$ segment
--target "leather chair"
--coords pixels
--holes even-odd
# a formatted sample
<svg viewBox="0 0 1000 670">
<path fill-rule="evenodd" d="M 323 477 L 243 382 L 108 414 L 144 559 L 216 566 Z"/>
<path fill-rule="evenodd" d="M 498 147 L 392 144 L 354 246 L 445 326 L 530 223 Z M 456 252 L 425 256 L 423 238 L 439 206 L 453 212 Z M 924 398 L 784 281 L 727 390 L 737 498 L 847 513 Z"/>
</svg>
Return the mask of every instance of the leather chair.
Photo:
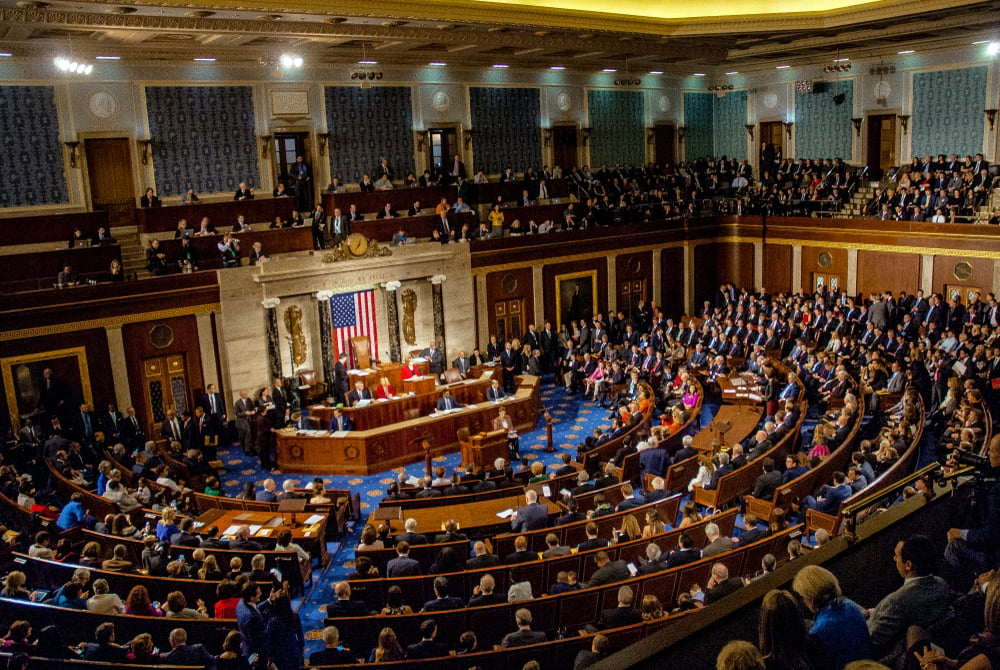
<svg viewBox="0 0 1000 670">
<path fill-rule="evenodd" d="M 462 375 L 458 368 L 449 368 L 444 371 L 444 383 L 449 384 L 463 381 Z"/>
<path fill-rule="evenodd" d="M 311 402 L 316 399 L 325 397 L 326 391 L 326 384 L 318 380 L 315 370 L 302 370 L 299 374 L 299 381 L 300 387 L 303 391 L 306 402 Z"/>
<path fill-rule="evenodd" d="M 350 339 L 353 350 L 355 363 L 358 369 L 367 369 L 372 367 L 372 360 L 370 340 L 367 336 L 357 336 Z"/>
</svg>

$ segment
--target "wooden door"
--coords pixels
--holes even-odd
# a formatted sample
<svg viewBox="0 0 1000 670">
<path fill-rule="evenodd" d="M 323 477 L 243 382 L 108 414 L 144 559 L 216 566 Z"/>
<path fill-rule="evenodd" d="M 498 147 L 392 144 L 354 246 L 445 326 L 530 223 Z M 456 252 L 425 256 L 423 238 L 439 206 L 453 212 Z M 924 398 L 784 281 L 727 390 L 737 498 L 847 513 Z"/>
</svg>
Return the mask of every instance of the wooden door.
<svg viewBox="0 0 1000 670">
<path fill-rule="evenodd" d="M 128 138 L 85 139 L 84 148 L 93 211 L 108 210 L 110 227 L 134 226 L 134 212 L 138 205 L 137 195 L 133 178 L 130 142 Z M 145 191 L 145 185 L 140 190 Z"/>
<path fill-rule="evenodd" d="M 844 285 L 839 274 L 821 273 L 813 273 L 812 288 L 814 292 L 820 292 L 825 291 L 838 292 Z"/>
<path fill-rule="evenodd" d="M 568 174 L 572 167 L 578 167 L 578 155 L 577 130 L 576 126 L 553 126 L 552 131 L 553 155 L 553 165 L 562 168 L 564 176 Z"/>
<path fill-rule="evenodd" d="M 758 168 L 760 159 L 760 144 L 765 142 L 771 144 L 774 149 L 776 157 L 784 158 L 784 149 L 785 133 L 784 124 L 778 120 L 773 122 L 760 122 L 758 149 L 757 154 Z"/>
<path fill-rule="evenodd" d="M 309 211 L 313 208 L 315 189 L 315 178 L 311 183 L 312 189 L 299 194 L 296 189 L 296 179 L 295 168 L 297 156 L 303 156 L 303 160 L 307 165 L 312 166 L 311 157 L 309 152 L 308 133 L 277 133 L 274 137 L 274 159 L 276 174 L 276 183 L 284 183 L 288 193 L 294 195 L 297 201 L 297 210 L 302 211 Z"/>
<path fill-rule="evenodd" d="M 143 389 L 146 412 L 150 424 L 147 428 L 147 434 L 158 435 L 161 426 L 166 417 L 166 410 L 173 408 L 179 417 L 183 411 L 194 411 L 188 400 L 190 396 L 188 374 L 185 357 L 182 353 L 158 357 L 143 359 Z"/>
<path fill-rule="evenodd" d="M 617 309 L 628 315 L 632 314 L 634 309 L 641 303 L 646 302 L 646 282 L 642 279 L 630 279 L 618 281 L 617 294 Z"/>
<path fill-rule="evenodd" d="M 888 169 L 895 165 L 896 157 L 896 117 L 893 113 L 883 115 L 869 115 L 867 119 L 866 162 L 869 169 L 868 176 L 872 179 L 880 179 Z"/>
<path fill-rule="evenodd" d="M 460 153 L 457 138 L 457 129 L 453 128 L 432 128 L 430 131 L 430 148 L 429 157 L 430 163 L 429 168 L 434 175 L 439 173 L 443 164 L 452 160 L 452 158 L 456 153 Z"/>
<path fill-rule="evenodd" d="M 672 125 L 656 125 L 654 128 L 654 163 L 661 165 L 673 164 L 675 161 L 675 127 Z"/>
<path fill-rule="evenodd" d="M 526 328 L 524 326 L 524 298 L 512 298 L 494 302 L 494 315 L 495 333 L 500 341 L 505 341 L 515 338 L 519 338 Z"/>
</svg>

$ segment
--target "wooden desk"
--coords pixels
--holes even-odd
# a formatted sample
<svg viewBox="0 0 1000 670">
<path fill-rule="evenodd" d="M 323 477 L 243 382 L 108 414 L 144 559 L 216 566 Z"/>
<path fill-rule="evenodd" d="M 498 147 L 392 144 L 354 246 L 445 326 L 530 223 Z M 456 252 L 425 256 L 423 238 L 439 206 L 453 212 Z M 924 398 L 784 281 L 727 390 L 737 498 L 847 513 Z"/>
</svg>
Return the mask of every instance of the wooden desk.
<svg viewBox="0 0 1000 670">
<path fill-rule="evenodd" d="M 376 429 L 406 420 L 409 415 L 415 412 L 417 416 L 426 416 L 433 412 L 441 392 L 435 389 L 433 377 L 423 377 L 422 381 L 429 381 L 431 390 L 411 395 L 404 395 L 388 400 L 375 400 L 367 406 L 358 408 L 344 408 L 344 414 L 350 417 L 356 430 L 369 430 Z M 454 398 L 461 404 L 471 404 L 484 402 L 487 385 L 486 381 L 475 381 L 471 383 L 459 383 L 450 386 Z M 310 407 L 310 414 L 317 417 L 322 427 L 328 426 L 333 414 L 333 409 L 320 405 Z M 408 384 L 411 380 L 403 383 Z"/>
<path fill-rule="evenodd" d="M 484 184 L 477 184 L 469 183 L 469 200 L 481 204 L 492 204 L 498 197 L 502 197 L 505 202 L 520 200 L 523 190 L 528 190 L 531 199 L 537 199 L 538 193 L 538 181 L 524 181 L 516 180 L 505 182 L 496 182 Z M 567 179 L 553 179 L 546 182 L 547 187 L 550 198 L 568 198 L 569 188 Z"/>
<path fill-rule="evenodd" d="M 247 258 L 255 242 L 261 242 L 263 253 L 272 257 L 278 254 L 312 250 L 313 246 L 311 229 L 308 225 L 302 227 L 271 230 L 266 229 L 242 232 L 235 235 L 240 241 L 240 259 Z M 223 240 L 223 233 L 229 231 L 230 226 L 217 228 L 218 235 L 191 238 L 191 243 L 197 255 L 199 269 L 222 268 L 221 256 L 217 244 Z M 177 262 L 181 244 L 179 239 L 161 240 L 160 248 L 166 255 L 170 272 L 177 271 Z"/>
<path fill-rule="evenodd" d="M 408 238 L 425 239 L 430 238 L 439 217 L 433 213 L 428 215 L 408 216 L 391 219 L 373 219 L 352 222 L 351 227 L 352 232 L 362 233 L 367 237 L 382 242 L 389 243 L 401 226 L 406 233 Z M 474 212 L 469 212 L 458 214 L 453 212 L 448 215 L 449 226 L 454 230 L 461 230 L 461 226 L 467 222 L 473 231 L 478 225 Z"/>
<path fill-rule="evenodd" d="M 506 429 L 470 435 L 470 446 L 462 456 L 462 462 L 463 468 L 471 463 L 476 471 L 493 468 L 494 463 L 498 457 L 509 458 L 509 439 Z"/>
<path fill-rule="evenodd" d="M 412 377 L 402 382 L 403 393 L 427 394 L 434 392 L 437 384 L 434 376 L 425 375 L 418 378 Z"/>
<path fill-rule="evenodd" d="M 265 546 L 272 546 L 279 532 L 286 529 L 291 531 L 293 540 L 320 560 L 320 565 L 326 565 L 327 557 L 325 538 L 326 526 L 328 518 L 327 514 L 312 512 L 299 513 L 295 515 L 299 525 L 312 516 L 322 517 L 319 521 L 309 526 L 302 525 L 292 526 L 285 522 L 291 520 L 292 515 L 275 512 L 258 512 L 234 510 L 212 509 L 197 517 L 196 524 L 201 523 L 197 531 L 201 531 L 212 525 L 218 527 L 222 539 L 232 539 L 231 535 L 224 535 L 229 526 L 249 525 L 259 525 L 263 527 L 251 536 Z"/>
<path fill-rule="evenodd" d="M 499 512 L 509 509 L 516 509 L 526 504 L 523 493 L 518 489 L 518 493 L 507 497 L 491 499 L 468 503 L 458 506 L 445 506 L 407 509 L 404 514 L 407 518 L 416 518 L 418 532 L 430 535 L 443 531 L 443 523 L 449 519 L 454 519 L 459 525 L 461 532 L 467 534 L 470 538 L 488 536 L 501 532 L 511 532 L 510 518 L 502 519 L 496 516 Z M 539 497 L 539 503 L 546 506 L 550 516 L 561 513 L 561 508 L 552 501 Z"/>
<path fill-rule="evenodd" d="M 712 453 L 712 441 L 719 436 L 718 427 L 719 423 L 727 423 L 730 427 L 725 433 L 725 439 L 722 443 L 722 447 L 728 447 L 748 437 L 755 428 L 763 415 L 763 408 L 759 406 L 733 405 L 722 405 L 709 426 L 705 427 L 693 437 L 693 447 L 704 453 Z"/>
<path fill-rule="evenodd" d="M 296 207 L 296 199 L 292 197 L 285 198 L 259 198 L 247 201 L 229 201 L 137 209 L 135 213 L 135 218 L 140 234 L 158 233 L 176 230 L 179 219 L 186 219 L 189 229 L 196 231 L 200 226 L 200 222 L 203 217 L 208 217 L 212 226 L 221 232 L 225 230 L 230 230 L 240 214 L 244 215 L 247 223 L 269 225 L 279 215 L 287 219 Z M 309 212 L 301 212 L 305 217 Z"/>
<path fill-rule="evenodd" d="M 443 455 L 458 450 L 457 430 L 465 428 L 473 435 L 492 428 L 492 421 L 498 414 L 498 406 L 490 402 L 479 402 L 476 407 L 440 415 L 425 416 L 366 430 L 354 430 L 342 437 L 334 437 L 326 432 L 303 432 L 290 427 L 276 432 L 277 465 L 284 470 L 328 474 L 367 475 L 425 460 L 422 440 L 429 439 L 431 456 Z M 523 375 L 512 400 L 502 403 L 520 433 L 534 430 L 541 410 L 539 377 Z M 478 384 L 468 386 L 473 391 L 479 388 Z M 455 385 L 456 392 L 464 385 Z"/>
<path fill-rule="evenodd" d="M 759 404 L 762 400 L 759 387 L 754 382 L 749 382 L 741 376 L 737 375 L 732 377 L 718 377 L 716 381 L 720 389 L 723 401 L 735 404 Z"/>
<path fill-rule="evenodd" d="M 80 229 L 85 237 L 89 239 L 95 236 L 99 227 L 109 228 L 109 217 L 107 211 L 102 210 L 94 212 L 83 212 L 20 216 L 0 219 L 0 246 L 11 246 L 25 244 L 35 244 L 47 242 L 61 242 L 65 246 L 76 228 Z"/>
<path fill-rule="evenodd" d="M 401 373 L 403 364 L 390 362 L 388 363 L 379 363 L 376 367 L 365 370 L 348 370 L 350 388 L 353 390 L 355 381 L 362 381 L 374 395 L 375 389 L 378 385 L 382 376 L 387 377 L 389 383 L 398 394 L 404 393 Z M 423 376 L 429 374 L 429 363 L 425 361 L 414 364 Z"/>
</svg>

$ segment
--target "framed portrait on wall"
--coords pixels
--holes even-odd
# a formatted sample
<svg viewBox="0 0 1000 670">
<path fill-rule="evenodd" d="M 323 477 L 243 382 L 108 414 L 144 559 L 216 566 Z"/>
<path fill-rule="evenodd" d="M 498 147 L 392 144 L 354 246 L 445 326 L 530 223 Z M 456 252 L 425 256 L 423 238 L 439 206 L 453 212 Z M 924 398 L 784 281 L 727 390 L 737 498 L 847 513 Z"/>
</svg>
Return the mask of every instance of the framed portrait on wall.
<svg viewBox="0 0 1000 670">
<path fill-rule="evenodd" d="M 582 272 L 562 274 L 555 277 L 555 285 L 558 320 L 558 327 L 571 321 L 583 319 L 591 319 L 597 311 L 597 298 L 596 294 L 597 276 L 597 270 L 591 270 Z"/>
<path fill-rule="evenodd" d="M 5 358 L 0 360 L 11 424 L 15 429 L 23 424 L 24 417 L 40 414 L 56 415 L 64 418 L 79 411 L 79 402 L 93 403 L 88 365 L 84 346 Z"/>
</svg>

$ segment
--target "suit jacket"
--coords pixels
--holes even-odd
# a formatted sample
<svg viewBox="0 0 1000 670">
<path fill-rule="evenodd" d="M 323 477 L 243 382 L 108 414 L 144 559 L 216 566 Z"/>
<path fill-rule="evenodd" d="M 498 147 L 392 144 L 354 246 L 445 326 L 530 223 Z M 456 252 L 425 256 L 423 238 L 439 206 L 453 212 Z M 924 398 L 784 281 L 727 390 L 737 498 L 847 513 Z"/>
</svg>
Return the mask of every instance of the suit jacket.
<svg viewBox="0 0 1000 670">
<path fill-rule="evenodd" d="M 544 528 L 548 525 L 548 512 L 547 507 L 538 503 L 534 503 L 519 508 L 516 514 L 516 518 L 512 519 L 511 525 L 513 533 L 522 532 Z"/>
<path fill-rule="evenodd" d="M 905 636 L 907 629 L 911 624 L 927 628 L 940 617 L 954 599 L 954 595 L 947 583 L 940 577 L 932 575 L 905 580 L 900 588 L 884 597 L 871 611 L 868 621 L 868 627 L 873 647 L 877 655 L 881 656 L 891 651 L 892 647 Z"/>
<path fill-rule="evenodd" d="M 586 584 L 585 588 L 596 586 L 600 586 L 628 579 L 630 575 L 627 565 L 624 560 L 611 561 L 597 570 Z"/>
<path fill-rule="evenodd" d="M 440 657 L 448 655 L 450 650 L 446 644 L 432 640 L 423 640 L 413 645 L 409 645 L 406 650 L 406 656 L 408 660 L 415 660 Z"/>
<path fill-rule="evenodd" d="M 337 426 L 337 417 L 332 417 L 328 428 L 330 432 L 345 431 L 349 431 L 354 428 L 351 418 L 345 415 L 340 418 L 341 425 Z"/>
<path fill-rule="evenodd" d="M 487 390 L 487 399 L 493 401 L 502 399 L 506 395 L 502 387 L 497 387 L 495 390 L 491 385 Z"/>
<path fill-rule="evenodd" d="M 417 576 L 421 575 L 421 570 L 419 562 L 406 556 L 398 556 L 388 562 L 386 572 L 386 577 L 394 577 Z"/>
<path fill-rule="evenodd" d="M 450 404 L 447 398 L 442 397 L 437 400 L 436 405 L 436 409 L 439 411 L 446 411 L 449 409 L 453 409 L 460 408 L 464 406 L 460 403 L 453 397 L 450 398 Z"/>
<path fill-rule="evenodd" d="M 632 607 L 619 607 L 611 609 L 607 609 L 602 612 L 597 622 L 596 627 L 600 630 L 625 626 L 640 622 L 642 619 L 640 612 Z"/>
<path fill-rule="evenodd" d="M 175 648 L 163 656 L 164 662 L 173 665 L 179 665 L 198 666 L 213 669 L 216 667 L 216 658 L 206 650 L 202 644 L 186 644 Z"/>
<path fill-rule="evenodd" d="M 640 471 L 641 474 L 652 474 L 656 476 L 663 476 L 669 463 L 669 458 L 665 450 L 657 447 L 645 449 L 639 453 Z"/>
<path fill-rule="evenodd" d="M 544 631 L 533 631 L 526 629 L 519 629 L 503 637 L 501 644 L 501 648 L 507 648 L 524 646 L 544 642 L 548 639 Z"/>
<path fill-rule="evenodd" d="M 349 216 L 342 213 L 339 218 L 340 234 L 341 236 L 345 236 L 351 234 L 351 225 Z M 337 236 L 337 217 L 330 216 L 327 220 L 329 227 L 329 232 L 331 236 Z"/>
<path fill-rule="evenodd" d="M 666 561 L 666 567 L 671 568 L 693 562 L 699 560 L 702 556 L 702 551 L 693 547 L 690 549 L 678 549 L 670 553 Z"/>
<path fill-rule="evenodd" d="M 733 549 L 733 544 L 731 539 L 726 537 L 718 537 L 704 548 L 701 553 L 703 558 L 713 556 L 724 553 Z"/>
<path fill-rule="evenodd" d="M 327 617 L 343 617 L 368 616 L 370 613 L 364 603 L 359 601 L 337 599 L 327 605 Z"/>
<path fill-rule="evenodd" d="M 484 554 L 482 555 L 475 556 L 466 562 L 466 569 L 469 570 L 487 567 L 493 567 L 500 565 L 501 561 L 500 557 L 494 554 Z"/>
<path fill-rule="evenodd" d="M 429 372 L 432 374 L 441 374 L 444 370 L 445 360 L 443 351 L 436 347 L 432 352 L 429 347 L 421 352 L 421 357 L 427 359 L 429 366 Z"/>
<path fill-rule="evenodd" d="M 704 601 L 706 605 L 716 601 L 727 595 L 743 587 L 743 581 L 738 577 L 732 577 L 718 584 L 714 587 L 706 592 Z"/>
<path fill-rule="evenodd" d="M 359 392 L 356 389 L 351 391 L 347 394 L 347 402 L 350 406 L 354 406 L 359 401 L 363 399 L 371 400 L 372 398 L 371 393 L 366 387 Z"/>
</svg>

